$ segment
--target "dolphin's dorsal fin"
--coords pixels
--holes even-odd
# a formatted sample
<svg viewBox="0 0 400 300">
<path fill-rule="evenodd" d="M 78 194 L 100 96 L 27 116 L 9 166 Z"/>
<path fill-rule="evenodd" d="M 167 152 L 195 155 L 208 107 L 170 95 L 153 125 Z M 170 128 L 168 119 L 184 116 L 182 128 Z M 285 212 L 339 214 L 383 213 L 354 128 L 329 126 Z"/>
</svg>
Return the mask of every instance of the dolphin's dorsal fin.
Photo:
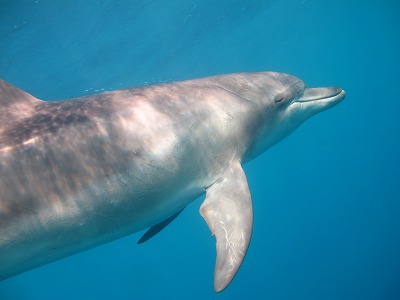
<svg viewBox="0 0 400 300">
<path fill-rule="evenodd" d="M 20 89 L 2 80 L 0 80 L 0 110 L 3 110 L 8 108 L 17 104 L 34 104 L 38 102 L 40 102 L 40 100 L 27 93 Z"/>
<path fill-rule="evenodd" d="M 137 244 L 141 244 L 145 242 L 157 234 L 174 220 L 184 209 L 184 208 L 165 220 L 149 228 L 145 233 L 139 240 L 137 243 Z"/>
<path fill-rule="evenodd" d="M 231 163 L 220 179 L 206 190 L 206 197 L 200 208 L 200 214 L 206 221 L 213 235 L 216 235 L 216 247 L 217 255 L 214 276 L 214 289 L 218 292 L 222 290 L 230 283 L 237 272 L 244 258 L 251 238 L 253 221 L 253 214 L 251 196 L 245 174 L 239 162 L 239 161 Z"/>
</svg>

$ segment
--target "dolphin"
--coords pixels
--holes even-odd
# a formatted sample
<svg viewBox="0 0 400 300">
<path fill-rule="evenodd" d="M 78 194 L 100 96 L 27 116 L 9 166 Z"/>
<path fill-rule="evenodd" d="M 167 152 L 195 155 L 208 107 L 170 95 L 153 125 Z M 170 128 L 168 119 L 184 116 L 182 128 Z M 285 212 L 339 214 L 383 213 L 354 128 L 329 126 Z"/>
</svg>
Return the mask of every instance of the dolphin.
<svg viewBox="0 0 400 300">
<path fill-rule="evenodd" d="M 0 281 L 4 279 L 151 227 L 138 243 L 143 242 L 155 235 L 177 217 L 186 206 L 205 192 L 206 196 L 199 211 L 216 239 L 216 262 L 214 274 L 214 289 L 218 292 L 227 287 L 237 272 L 246 254 L 252 233 L 253 215 L 250 191 L 242 165 L 260 154 L 287 136 L 308 118 L 337 104 L 346 96 L 340 87 L 307 88 L 302 80 L 288 74 L 273 72 L 259 72 L 222 75 L 179 82 L 159 84 L 107 92 L 66 100 L 42 101 L 4 81 L 0 81 Z"/>
</svg>

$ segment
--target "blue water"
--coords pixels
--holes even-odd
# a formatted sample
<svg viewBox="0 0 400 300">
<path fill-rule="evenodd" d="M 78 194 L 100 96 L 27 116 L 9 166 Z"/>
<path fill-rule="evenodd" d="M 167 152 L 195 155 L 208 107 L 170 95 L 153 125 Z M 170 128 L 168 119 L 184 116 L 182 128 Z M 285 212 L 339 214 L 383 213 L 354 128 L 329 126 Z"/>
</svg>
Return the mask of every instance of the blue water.
<svg viewBox="0 0 400 300">
<path fill-rule="evenodd" d="M 309 120 L 287 139 L 245 166 L 253 198 L 255 218 L 253 238 L 243 266 L 229 288 L 220 294 L 213 293 L 213 272 L 215 257 L 215 242 L 198 211 L 202 199 L 195 200 L 165 231 L 141 246 L 136 245 L 140 233 L 25 273 L 0 283 L 0 299 L 227 299 L 400 299 L 400 123 L 399 75 L 400 65 L 400 2 L 395 0 L 355 1 L 347 0 L 325 1 L 314 0 L 228 1 L 203 0 L 107 1 L 1 0 L 0 5 L 0 77 L 42 99 L 49 100 L 81 96 L 105 90 L 233 72 L 273 70 L 287 72 L 300 77 L 311 86 L 340 85 L 347 91 L 347 98 L 340 105 Z"/>
</svg>

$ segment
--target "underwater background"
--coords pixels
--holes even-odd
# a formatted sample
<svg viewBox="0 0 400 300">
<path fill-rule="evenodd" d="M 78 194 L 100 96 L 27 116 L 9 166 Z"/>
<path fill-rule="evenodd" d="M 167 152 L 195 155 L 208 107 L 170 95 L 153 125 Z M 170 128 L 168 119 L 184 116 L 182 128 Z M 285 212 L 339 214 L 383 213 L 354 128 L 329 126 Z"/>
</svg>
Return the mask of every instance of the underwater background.
<svg viewBox="0 0 400 300">
<path fill-rule="evenodd" d="M 179 217 L 158 235 L 142 245 L 135 245 L 142 233 L 136 234 L 25 273 L 0 283 L 0 300 L 63 299 L 377 299 L 400 299 L 400 30 L 400 2 L 396 0 L 335 0 L 247 0 L 158 0 L 122 1 L 0 0 L 0 78 L 44 100 L 71 98 L 120 88 L 234 72 L 271 71 L 287 72 L 300 78 L 312 87 L 338 85 L 347 91 L 347 97 L 341 104 L 310 119 L 289 137 L 259 157 L 244 166 L 252 193 L 254 212 L 253 237 L 243 265 L 229 287 L 219 295 L 213 292 L 213 277 L 215 258 L 215 240 L 198 212 L 202 198 L 190 204 Z"/>
</svg>

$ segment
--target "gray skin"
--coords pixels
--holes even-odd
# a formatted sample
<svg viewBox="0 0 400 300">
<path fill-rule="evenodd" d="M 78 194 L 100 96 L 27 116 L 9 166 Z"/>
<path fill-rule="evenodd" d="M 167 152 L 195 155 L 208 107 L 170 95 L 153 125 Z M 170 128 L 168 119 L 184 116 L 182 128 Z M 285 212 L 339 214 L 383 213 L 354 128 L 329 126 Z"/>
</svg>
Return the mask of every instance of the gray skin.
<svg viewBox="0 0 400 300">
<path fill-rule="evenodd" d="M 221 291 L 230 283 L 242 263 L 251 237 L 253 218 L 250 191 L 241 165 L 257 156 L 287 136 L 309 117 L 333 106 L 344 98 L 345 92 L 337 87 L 308 89 L 300 79 L 284 73 L 263 72 L 224 75 L 180 82 L 113 91 L 69 100 L 44 102 L 0 80 L 0 280 L 120 238 L 161 222 L 179 211 L 202 194 L 207 193 L 200 212 L 216 239 L 217 247 L 214 287 L 216 291 Z"/>
</svg>

